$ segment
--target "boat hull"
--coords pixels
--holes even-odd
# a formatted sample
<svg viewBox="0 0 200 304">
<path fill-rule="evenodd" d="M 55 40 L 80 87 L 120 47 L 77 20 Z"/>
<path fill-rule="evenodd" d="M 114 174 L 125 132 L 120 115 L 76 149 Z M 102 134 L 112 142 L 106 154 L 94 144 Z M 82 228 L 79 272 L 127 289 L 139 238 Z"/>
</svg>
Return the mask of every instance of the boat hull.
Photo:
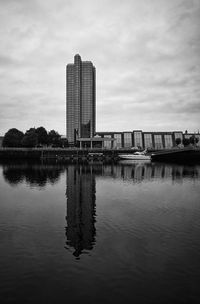
<svg viewBox="0 0 200 304">
<path fill-rule="evenodd" d="M 125 154 L 123 155 L 119 155 L 120 160 L 121 159 L 128 160 L 151 160 L 151 156 L 147 155 L 139 155 L 129 154 Z"/>
</svg>

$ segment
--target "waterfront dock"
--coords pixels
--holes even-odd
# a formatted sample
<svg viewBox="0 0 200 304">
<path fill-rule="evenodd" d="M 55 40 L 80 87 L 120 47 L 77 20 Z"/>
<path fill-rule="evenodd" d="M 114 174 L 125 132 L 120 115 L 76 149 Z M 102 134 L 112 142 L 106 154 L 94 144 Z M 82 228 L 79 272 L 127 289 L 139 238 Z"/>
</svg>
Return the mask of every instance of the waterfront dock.
<svg viewBox="0 0 200 304">
<path fill-rule="evenodd" d="M 0 148 L 0 159 L 35 159 L 39 160 L 46 161 L 54 160 L 62 162 L 67 161 L 111 161 L 109 160 L 116 161 L 119 159 L 119 154 L 124 153 L 134 153 L 136 150 L 119 149 L 121 150 L 113 149 L 90 149 L 68 148 Z"/>
<path fill-rule="evenodd" d="M 184 148 L 168 149 L 157 151 L 151 154 L 151 157 L 152 161 L 167 162 L 180 162 L 184 163 L 193 162 L 200 162 L 200 148 L 190 147 L 186 147 Z"/>
<path fill-rule="evenodd" d="M 0 148 L 0 159 L 14 160 L 19 159 L 23 160 L 29 159 L 47 161 L 66 162 L 70 161 L 101 162 L 117 161 L 120 159 L 119 154 L 131 154 L 137 151 L 130 149 L 90 149 L 68 148 Z M 185 148 L 174 148 L 170 149 L 154 150 L 148 151 L 148 154 L 151 155 L 151 160 L 155 162 L 159 161 L 168 162 L 180 162 L 184 163 L 193 162 L 200 162 L 200 148 L 189 147 Z"/>
</svg>

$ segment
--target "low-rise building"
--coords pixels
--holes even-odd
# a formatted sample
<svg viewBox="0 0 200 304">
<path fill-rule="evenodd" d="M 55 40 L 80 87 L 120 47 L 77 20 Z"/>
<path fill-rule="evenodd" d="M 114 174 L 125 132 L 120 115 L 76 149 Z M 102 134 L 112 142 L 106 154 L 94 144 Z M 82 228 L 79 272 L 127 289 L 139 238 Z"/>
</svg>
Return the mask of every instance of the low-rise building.
<svg viewBox="0 0 200 304">
<path fill-rule="evenodd" d="M 3 136 L 0 136 L 0 147 L 2 147 L 3 140 Z"/>
<path fill-rule="evenodd" d="M 131 148 L 133 147 L 143 149 L 169 149 L 177 146 L 176 141 L 177 137 L 181 139 L 181 142 L 185 138 L 189 138 L 194 135 L 199 139 L 197 144 L 200 148 L 200 134 L 190 133 L 180 131 L 164 132 L 144 132 L 141 130 L 132 130 L 134 131 L 116 132 L 96 132 L 96 135 L 102 138 L 106 138 L 115 139 L 108 142 L 104 143 L 104 147 L 120 149 L 121 148 Z"/>
</svg>

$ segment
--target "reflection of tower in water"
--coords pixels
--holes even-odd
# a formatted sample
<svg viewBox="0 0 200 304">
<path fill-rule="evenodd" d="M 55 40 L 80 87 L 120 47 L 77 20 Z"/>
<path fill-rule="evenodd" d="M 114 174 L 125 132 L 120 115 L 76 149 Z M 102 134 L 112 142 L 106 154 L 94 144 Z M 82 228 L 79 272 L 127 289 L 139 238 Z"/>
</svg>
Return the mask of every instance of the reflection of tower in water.
<svg viewBox="0 0 200 304">
<path fill-rule="evenodd" d="M 69 166 L 67 170 L 67 188 L 66 192 L 67 200 L 67 214 L 66 218 L 67 222 L 66 232 L 67 242 L 66 241 L 67 247 L 74 247 L 75 250 L 73 254 L 77 257 L 81 254 L 83 250 L 92 250 L 95 239 L 95 194 L 96 190 L 95 183 L 95 175 L 93 175 L 91 167 L 81 166 L 78 167 L 74 166 Z"/>
</svg>

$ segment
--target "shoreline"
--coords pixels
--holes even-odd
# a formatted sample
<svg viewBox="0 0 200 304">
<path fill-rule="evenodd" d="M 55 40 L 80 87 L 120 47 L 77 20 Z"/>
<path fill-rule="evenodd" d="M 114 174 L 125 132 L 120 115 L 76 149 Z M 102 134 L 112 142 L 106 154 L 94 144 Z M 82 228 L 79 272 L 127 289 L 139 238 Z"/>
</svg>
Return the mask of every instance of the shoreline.
<svg viewBox="0 0 200 304">
<path fill-rule="evenodd" d="M 59 162 L 84 161 L 88 162 L 93 161 L 120 161 L 119 155 L 124 153 L 133 154 L 137 150 L 127 149 L 90 149 L 68 148 L 0 148 L 0 160 L 30 160 L 55 161 Z M 187 163 L 190 162 L 200 162 L 200 148 L 188 147 L 184 148 L 176 148 L 157 150 L 149 150 L 148 154 L 152 156 L 152 161 L 177 162 Z"/>
</svg>

